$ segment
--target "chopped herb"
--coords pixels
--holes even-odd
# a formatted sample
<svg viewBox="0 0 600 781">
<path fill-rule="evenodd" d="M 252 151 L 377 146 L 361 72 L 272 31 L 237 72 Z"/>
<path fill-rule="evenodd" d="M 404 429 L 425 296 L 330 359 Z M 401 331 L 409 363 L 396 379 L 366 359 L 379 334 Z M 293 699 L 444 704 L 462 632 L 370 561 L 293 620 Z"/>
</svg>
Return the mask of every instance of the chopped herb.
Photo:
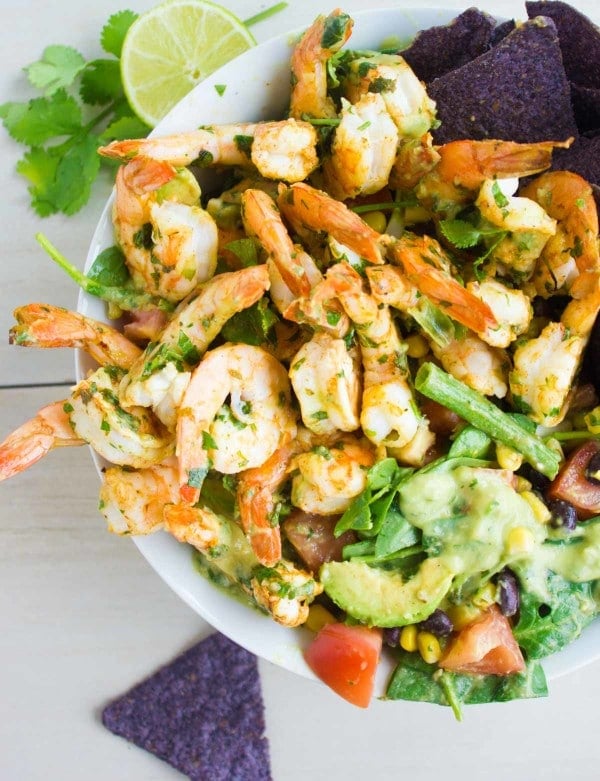
<svg viewBox="0 0 600 781">
<path fill-rule="evenodd" d="M 110 432 L 111 428 L 109 423 L 107 421 L 103 420 L 100 427 L 102 431 L 109 432 Z"/>
<path fill-rule="evenodd" d="M 367 129 L 371 126 L 371 122 L 370 121 L 366 121 L 360 125 L 357 129 L 359 131 L 363 131 Z"/>
<path fill-rule="evenodd" d="M 334 48 L 339 44 L 343 43 L 348 26 L 352 24 L 352 19 L 346 14 L 342 13 L 335 16 L 329 16 L 326 20 L 325 25 L 321 39 L 321 45 L 323 49 L 330 49 Z"/>
<path fill-rule="evenodd" d="M 234 135 L 234 142 L 238 150 L 242 153 L 250 157 L 253 141 L 254 140 L 253 136 L 247 135 Z"/>
<path fill-rule="evenodd" d="M 319 421 L 327 419 L 329 417 L 327 412 L 323 410 L 319 410 L 309 416 L 314 420 Z"/>
<path fill-rule="evenodd" d="M 328 310 L 326 314 L 326 318 L 329 325 L 336 326 L 339 322 L 341 318 L 342 314 L 341 312 L 337 311 Z"/>
<path fill-rule="evenodd" d="M 379 76 L 374 79 L 369 85 L 368 92 L 373 93 L 377 93 L 393 91 L 396 86 L 396 82 L 394 79 L 390 79 Z"/>
<path fill-rule="evenodd" d="M 223 96 L 226 90 L 226 85 L 224 84 L 215 84 L 214 87 L 219 96 Z"/>
<path fill-rule="evenodd" d="M 207 167 L 211 165 L 214 160 L 214 156 L 210 151 L 206 150 L 201 150 L 198 156 L 194 162 L 197 165 L 201 167 Z"/>
<path fill-rule="evenodd" d="M 153 227 L 151 223 L 145 223 L 139 230 L 134 233 L 133 240 L 135 247 L 139 249 L 151 249 L 154 245 L 152 238 Z"/>
<path fill-rule="evenodd" d="M 218 447 L 212 436 L 208 432 L 204 431 L 202 433 L 202 448 L 205 450 L 217 450 Z"/>
<path fill-rule="evenodd" d="M 199 467 L 188 470 L 188 476 L 187 485 L 194 488 L 202 488 L 203 483 L 205 478 L 208 473 L 208 467 Z"/>
<path fill-rule="evenodd" d="M 492 194 L 495 202 L 498 207 L 502 209 L 506 208 L 509 204 L 509 200 L 503 193 L 498 181 L 494 181 L 492 185 Z"/>
</svg>

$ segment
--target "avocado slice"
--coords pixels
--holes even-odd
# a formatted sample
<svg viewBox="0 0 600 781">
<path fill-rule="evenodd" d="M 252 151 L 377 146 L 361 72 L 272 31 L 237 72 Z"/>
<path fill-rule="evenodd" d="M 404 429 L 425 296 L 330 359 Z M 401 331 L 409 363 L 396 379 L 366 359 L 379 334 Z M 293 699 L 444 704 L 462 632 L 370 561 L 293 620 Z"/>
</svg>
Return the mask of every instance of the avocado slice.
<svg viewBox="0 0 600 781">
<path fill-rule="evenodd" d="M 397 627 L 422 621 L 435 610 L 449 590 L 454 574 L 439 558 L 426 558 L 413 578 L 406 580 L 397 572 L 374 568 L 360 561 L 332 562 L 325 563 L 320 569 L 320 579 L 328 596 L 351 617 L 368 624 L 383 627 Z"/>
</svg>

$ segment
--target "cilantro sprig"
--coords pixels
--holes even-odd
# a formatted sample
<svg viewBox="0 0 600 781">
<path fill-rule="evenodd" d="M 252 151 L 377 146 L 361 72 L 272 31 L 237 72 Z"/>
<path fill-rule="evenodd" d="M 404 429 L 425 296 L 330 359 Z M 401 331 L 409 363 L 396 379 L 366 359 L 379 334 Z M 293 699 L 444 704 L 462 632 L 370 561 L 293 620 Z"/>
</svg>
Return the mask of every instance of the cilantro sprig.
<svg viewBox="0 0 600 781">
<path fill-rule="evenodd" d="M 112 15 L 102 29 L 100 43 L 107 57 L 86 61 L 82 54 L 70 46 L 52 45 L 45 48 L 40 59 L 25 68 L 29 84 L 42 94 L 25 102 L 8 102 L 0 105 L 0 118 L 12 138 L 29 148 L 17 165 L 17 171 L 28 180 L 32 206 L 38 215 L 45 216 L 61 212 L 69 216 L 80 210 L 89 199 L 92 185 L 99 172 L 100 164 L 97 147 L 116 139 L 145 136 L 150 129 L 133 112 L 126 99 L 121 81 L 119 59 L 125 35 L 137 16 L 133 11 L 125 10 Z"/>
<path fill-rule="evenodd" d="M 439 226 L 445 239 L 458 249 L 472 249 L 483 244 L 485 248 L 482 254 L 478 255 L 473 261 L 473 269 L 476 279 L 480 281 L 484 275 L 482 266 L 502 240 L 508 235 L 509 231 L 493 227 L 480 227 L 462 219 L 449 219 L 440 221 Z"/>
</svg>

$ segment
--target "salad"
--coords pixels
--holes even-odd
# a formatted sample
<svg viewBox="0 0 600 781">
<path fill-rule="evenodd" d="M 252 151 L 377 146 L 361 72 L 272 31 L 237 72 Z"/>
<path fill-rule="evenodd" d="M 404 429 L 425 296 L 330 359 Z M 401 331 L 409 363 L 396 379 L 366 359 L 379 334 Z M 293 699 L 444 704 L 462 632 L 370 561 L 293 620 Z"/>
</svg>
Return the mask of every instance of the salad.
<svg viewBox="0 0 600 781">
<path fill-rule="evenodd" d="M 463 703 L 501 701 L 547 693 L 540 659 L 568 645 L 596 615 L 600 557 L 600 406 L 585 349 L 598 338 L 595 323 L 600 306 L 598 220 L 592 187 L 579 173 L 551 166 L 574 145 L 567 118 L 555 137 L 526 140 L 463 137 L 437 142 L 448 127 L 430 90 L 409 63 L 418 61 L 418 49 L 370 51 L 350 49 L 352 18 L 338 10 L 316 20 L 293 48 L 289 117 L 260 122 L 206 126 L 174 136 L 114 141 L 98 151 L 119 161 L 113 212 L 116 245 L 100 254 L 85 276 L 42 236 L 39 241 L 84 290 L 106 301 L 113 326 L 45 303 L 18 307 L 10 341 L 21 346 L 82 348 L 99 364 L 66 398 L 50 404 L 0 444 L 0 480 L 24 470 L 57 446 L 89 443 L 106 461 L 99 506 L 110 531 L 124 536 L 166 531 L 193 547 L 201 569 L 286 627 L 306 626 L 316 634 L 304 656 L 315 673 L 348 701 L 368 706 L 383 644 L 397 661 L 386 696 L 450 705 L 458 716 Z M 524 36 L 547 38 L 555 26 L 538 17 L 505 34 L 505 47 Z M 211 166 L 224 172 L 218 191 L 203 193 L 193 172 Z"/>
</svg>

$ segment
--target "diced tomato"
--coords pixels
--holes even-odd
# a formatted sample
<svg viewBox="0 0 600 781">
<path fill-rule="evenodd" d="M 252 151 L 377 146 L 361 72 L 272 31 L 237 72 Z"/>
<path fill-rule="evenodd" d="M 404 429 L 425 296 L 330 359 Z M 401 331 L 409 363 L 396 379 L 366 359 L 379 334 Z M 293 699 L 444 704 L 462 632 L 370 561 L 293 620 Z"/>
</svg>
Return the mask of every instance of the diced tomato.
<svg viewBox="0 0 600 781">
<path fill-rule="evenodd" d="M 478 620 L 467 626 L 449 643 L 439 663 L 440 667 L 457 672 L 504 675 L 524 671 L 525 664 L 522 654 L 512 632 L 509 621 L 495 604 L 487 610 Z"/>
<path fill-rule="evenodd" d="M 549 498 L 567 501 L 575 507 L 580 518 L 585 519 L 600 514 L 600 484 L 594 483 L 587 479 L 586 472 L 589 462 L 600 450 L 600 442 L 592 440 L 577 448 L 569 457 L 548 489 L 547 494 Z"/>
<path fill-rule="evenodd" d="M 317 572 L 322 564 L 329 561 L 342 561 L 343 546 L 356 542 L 356 536 L 353 531 L 348 531 L 336 538 L 334 534 L 334 528 L 340 516 L 325 516 L 308 513 L 297 509 L 288 516 L 282 525 L 284 533 L 307 567 L 313 572 Z"/>
<path fill-rule="evenodd" d="M 339 695 L 353 704 L 365 708 L 369 705 L 374 690 L 375 676 L 382 645 L 382 632 L 378 629 L 359 626 L 349 626 L 339 623 L 332 623 L 324 626 L 318 633 L 304 654 L 306 661 L 315 674 Z"/>
</svg>

